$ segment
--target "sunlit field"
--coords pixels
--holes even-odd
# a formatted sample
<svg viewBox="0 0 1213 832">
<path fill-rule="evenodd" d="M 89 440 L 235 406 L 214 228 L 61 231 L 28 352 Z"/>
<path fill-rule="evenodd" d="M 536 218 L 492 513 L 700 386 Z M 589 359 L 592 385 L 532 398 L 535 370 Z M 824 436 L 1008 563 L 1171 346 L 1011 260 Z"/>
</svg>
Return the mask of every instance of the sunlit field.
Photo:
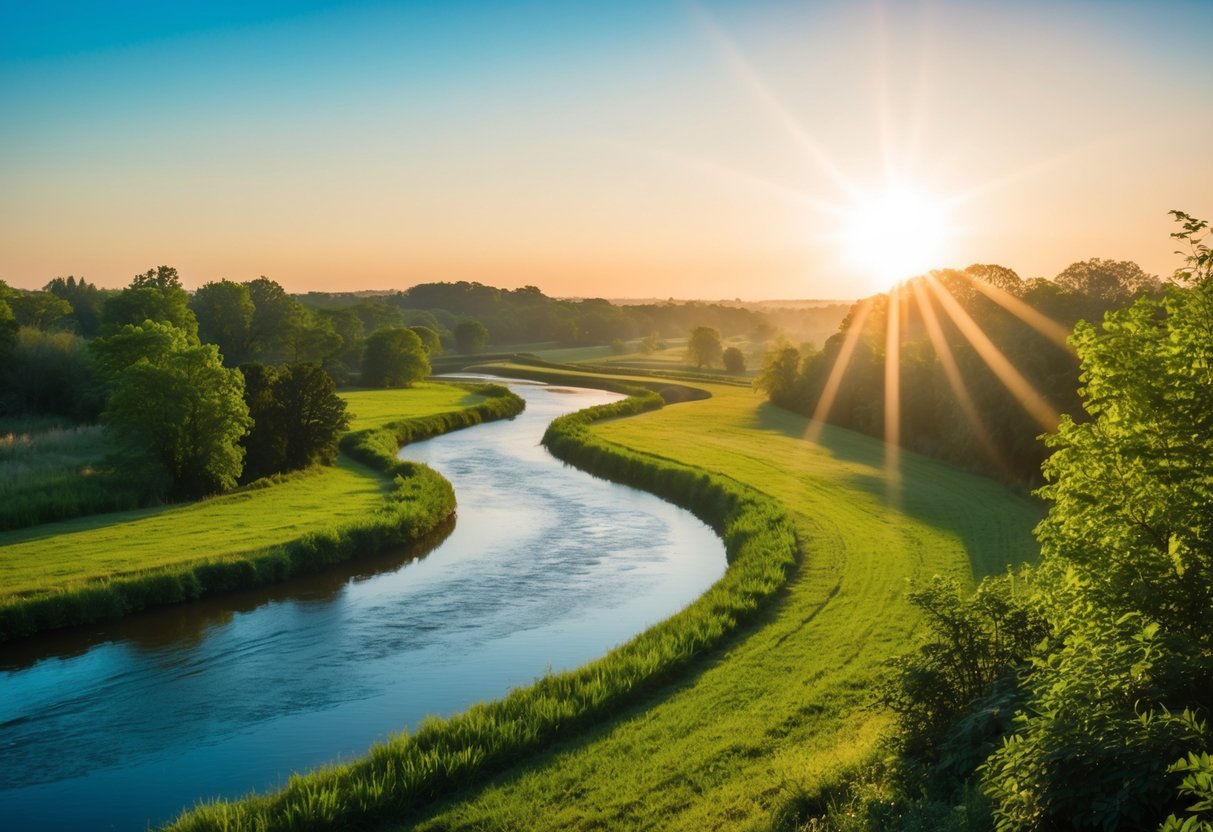
<svg viewBox="0 0 1213 832">
<path fill-rule="evenodd" d="M 288 476 L 272 484 L 251 486 L 230 494 L 191 503 L 80 518 L 0 535 L 5 558 L 0 559 L 0 604 L 6 598 L 52 591 L 76 584 L 200 560 L 218 560 L 264 548 L 359 519 L 379 508 L 392 485 L 389 479 L 343 456 L 336 466 L 313 469 Z M 468 407 L 482 398 L 457 387 L 425 383 L 414 390 L 355 391 L 348 395 L 356 430 L 404 418 L 422 416 Z"/>
<path fill-rule="evenodd" d="M 815 444 L 805 440 L 808 419 L 760 403 L 758 395 L 728 387 L 712 387 L 713 398 L 598 426 L 594 432 L 621 444 L 726 474 L 774 496 L 793 514 L 804 557 L 786 592 L 756 626 L 734 640 L 723 653 L 699 663 L 687 678 L 621 717 L 449 803 L 418 826 L 422 829 L 532 828 L 537 829 L 733 828 L 763 821 L 783 796 L 837 776 L 840 768 L 865 760 L 889 717 L 870 707 L 884 661 L 913 644 L 917 615 L 906 599 L 907 588 L 936 574 L 956 576 L 967 585 L 1035 556 L 1032 528 L 1042 515 L 1039 505 L 1020 493 L 914 454 L 904 455 L 902 489 L 889 495 L 881 442 L 828 426 Z"/>
</svg>

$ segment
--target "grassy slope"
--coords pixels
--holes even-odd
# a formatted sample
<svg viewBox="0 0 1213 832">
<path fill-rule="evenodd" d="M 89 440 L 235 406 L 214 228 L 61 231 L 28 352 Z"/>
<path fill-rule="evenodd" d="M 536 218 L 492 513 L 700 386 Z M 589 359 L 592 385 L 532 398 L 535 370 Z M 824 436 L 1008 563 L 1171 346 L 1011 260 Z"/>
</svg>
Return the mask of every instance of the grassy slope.
<svg viewBox="0 0 1213 832">
<path fill-rule="evenodd" d="M 338 465 L 296 474 L 269 487 L 252 488 L 195 503 L 92 516 L 0 534 L 0 605 L 6 596 L 29 594 L 77 583 L 206 558 L 215 559 L 256 550 L 359 519 L 378 508 L 392 486 L 389 479 L 342 456 Z M 471 406 L 484 398 L 444 384 L 422 384 L 404 391 L 356 391 L 345 395 L 350 404 L 354 430 L 374 427 L 400 418 L 421 416 Z"/>
<path fill-rule="evenodd" d="M 909 453 L 905 457 L 899 508 L 886 502 L 881 445 L 867 437 L 829 428 L 817 446 L 803 440 L 807 420 L 760 403 L 760 397 L 734 388 L 713 388 L 714 397 L 593 428 L 607 439 L 731 475 L 780 499 L 790 508 L 804 547 L 804 562 L 784 595 L 758 625 L 665 694 L 577 740 L 564 744 L 431 814 L 420 829 L 699 829 L 762 825 L 782 792 L 811 783 L 869 755 L 887 716 L 866 706 L 883 659 L 904 650 L 913 638 L 915 617 L 905 600 L 908 582 L 938 573 L 971 580 L 1033 555 L 1037 505 L 997 484 Z"/>
</svg>

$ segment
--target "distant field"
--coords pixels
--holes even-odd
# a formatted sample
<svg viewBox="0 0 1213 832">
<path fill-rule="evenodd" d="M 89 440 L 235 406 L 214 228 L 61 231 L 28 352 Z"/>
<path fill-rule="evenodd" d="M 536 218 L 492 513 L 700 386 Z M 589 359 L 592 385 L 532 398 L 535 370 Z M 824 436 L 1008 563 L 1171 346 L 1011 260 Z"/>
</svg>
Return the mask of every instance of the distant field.
<svg viewBox="0 0 1213 832">
<path fill-rule="evenodd" d="M 304 534 L 354 521 L 377 509 L 391 486 L 390 480 L 342 456 L 338 465 L 293 475 L 274 485 L 247 489 L 198 502 L 85 517 L 0 534 L 0 601 L 18 594 L 35 594 L 79 583 L 203 559 L 220 559 L 292 540 Z M 483 399 L 457 387 L 425 383 L 409 390 L 357 391 L 345 395 L 357 417 L 353 425 L 358 430 L 398 419 L 460 409 Z"/>
<path fill-rule="evenodd" d="M 840 767 L 867 759 L 889 717 L 868 706 L 884 660 L 907 649 L 914 639 L 916 615 L 905 599 L 912 582 L 943 573 L 967 583 L 1034 556 L 1032 529 L 1042 512 L 1031 499 L 989 480 L 967 475 L 921 456 L 904 454 L 902 487 L 890 490 L 882 468 L 884 447 L 876 440 L 840 429 L 827 429 L 818 445 L 805 441 L 806 419 L 762 403 L 760 396 L 735 388 L 708 386 L 714 397 L 594 427 L 601 437 L 732 476 L 778 498 L 791 509 L 804 549 L 804 562 L 783 597 L 757 627 L 650 702 L 432 811 L 417 828 L 431 830 L 478 829 L 682 829 L 763 828 L 773 807 L 789 790 L 834 778 Z"/>
<path fill-rule="evenodd" d="M 417 416 L 469 407 L 484 401 L 484 397 L 446 384 L 421 382 L 406 390 L 363 390 L 343 391 L 340 395 L 348 403 L 348 412 L 352 415 L 350 430 L 362 430 L 383 425 L 404 417 Z"/>
</svg>

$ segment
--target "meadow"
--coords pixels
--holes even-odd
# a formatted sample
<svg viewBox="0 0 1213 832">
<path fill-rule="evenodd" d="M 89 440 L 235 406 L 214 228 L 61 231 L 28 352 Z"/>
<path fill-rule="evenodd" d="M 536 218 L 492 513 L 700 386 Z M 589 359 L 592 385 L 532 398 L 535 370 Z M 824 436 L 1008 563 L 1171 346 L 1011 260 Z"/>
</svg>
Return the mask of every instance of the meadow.
<svg viewBox="0 0 1213 832">
<path fill-rule="evenodd" d="M 755 624 L 738 633 L 719 651 L 698 662 L 672 686 L 578 738 L 562 743 L 479 788 L 465 792 L 413 822 L 418 829 L 637 829 L 769 828 L 773 810 L 796 793 L 815 792 L 871 758 L 890 717 L 875 704 L 874 691 L 887 660 L 914 644 L 918 616 L 907 600 L 907 590 L 939 573 L 968 585 L 1035 556 L 1032 529 L 1043 513 L 1039 504 L 1020 493 L 916 454 L 903 453 L 900 487 L 890 484 L 884 473 L 884 445 L 854 432 L 827 427 L 816 444 L 805 441 L 809 420 L 763 403 L 758 395 L 731 387 L 709 387 L 714 397 L 594 426 L 595 437 L 732 478 L 774 498 L 788 512 L 801 548 L 799 568 Z"/>
<path fill-rule="evenodd" d="M 712 398 L 662 408 L 651 393 L 555 422 L 545 441 L 557 456 L 604 476 L 646 488 L 701 515 L 724 537 L 731 564 L 724 578 L 690 607 L 595 662 L 553 677 L 376 747 L 361 761 L 295 777 L 283 793 L 202 807 L 179 820 L 174 829 L 290 829 L 394 821 L 422 829 L 536 828 L 541 829 L 727 828 L 768 825 L 774 808 L 795 792 L 815 789 L 871 756 L 889 717 L 870 704 L 884 661 L 913 644 L 917 616 L 905 598 L 912 583 L 943 573 L 969 584 L 1032 556 L 1039 506 L 1017 492 L 916 455 L 904 455 L 899 486 L 884 476 L 882 444 L 845 430 L 827 429 L 816 444 L 805 441 L 806 419 L 760 403 L 759 396 L 734 386 L 708 385 Z M 598 379 L 565 369 L 555 380 L 618 388 L 630 379 Z M 544 370 L 504 364 L 499 371 L 534 377 Z"/>
<path fill-rule="evenodd" d="M 256 482 L 233 492 L 196 502 L 84 517 L 0 534 L 5 557 L 0 561 L 0 641 L 46 629 L 121 615 L 144 607 L 282 579 L 332 562 L 416 539 L 445 519 L 455 507 L 448 483 L 428 468 L 396 462 L 397 435 L 414 438 L 514 413 L 522 404 L 501 407 L 503 389 L 491 390 L 492 396 L 463 387 L 432 383 L 405 390 L 355 391 L 348 394 L 353 428 L 344 445 L 359 461 L 342 454 L 337 464 Z M 374 453 L 359 452 L 360 442 L 386 433 L 390 439 Z"/>
</svg>

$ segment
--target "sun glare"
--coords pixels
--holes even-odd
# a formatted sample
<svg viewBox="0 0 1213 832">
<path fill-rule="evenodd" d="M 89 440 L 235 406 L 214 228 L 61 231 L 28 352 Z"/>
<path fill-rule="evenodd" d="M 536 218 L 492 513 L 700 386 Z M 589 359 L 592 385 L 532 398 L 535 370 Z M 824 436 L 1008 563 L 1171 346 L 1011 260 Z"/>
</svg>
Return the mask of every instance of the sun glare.
<svg viewBox="0 0 1213 832">
<path fill-rule="evenodd" d="M 947 218 L 942 202 L 916 190 L 893 188 L 859 201 L 845 214 L 841 236 L 848 262 L 867 276 L 873 289 L 884 291 L 899 282 L 944 265 L 941 259 L 946 238 Z"/>
</svg>

